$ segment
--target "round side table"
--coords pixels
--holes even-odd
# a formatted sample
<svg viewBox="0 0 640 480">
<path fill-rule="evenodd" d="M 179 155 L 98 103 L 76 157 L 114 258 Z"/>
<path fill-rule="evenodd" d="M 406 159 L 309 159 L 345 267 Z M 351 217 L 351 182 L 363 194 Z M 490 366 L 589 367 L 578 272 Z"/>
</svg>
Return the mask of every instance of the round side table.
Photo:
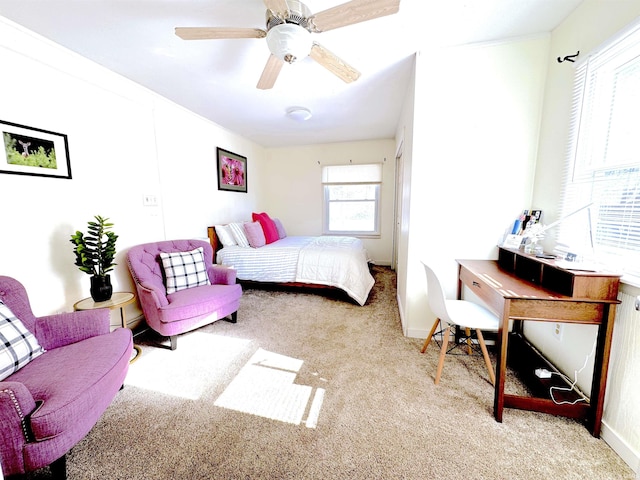
<svg viewBox="0 0 640 480">
<path fill-rule="evenodd" d="M 109 300 L 101 302 L 95 302 L 92 297 L 85 298 L 75 303 L 73 307 L 75 311 L 84 310 L 90 310 L 103 308 L 107 308 L 110 310 L 119 309 L 120 311 L 121 323 L 123 328 L 127 328 L 125 312 L 125 307 L 135 302 L 136 296 L 130 292 L 114 292 Z M 135 344 L 133 347 L 137 354 L 131 359 L 130 363 L 132 363 L 139 358 L 142 352 L 141 348 Z"/>
</svg>

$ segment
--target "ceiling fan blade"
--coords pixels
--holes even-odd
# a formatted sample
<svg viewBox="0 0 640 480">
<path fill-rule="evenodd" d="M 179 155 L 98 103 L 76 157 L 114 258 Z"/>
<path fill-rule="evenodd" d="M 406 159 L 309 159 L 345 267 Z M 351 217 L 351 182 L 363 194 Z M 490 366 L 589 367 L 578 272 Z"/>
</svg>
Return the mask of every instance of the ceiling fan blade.
<svg viewBox="0 0 640 480">
<path fill-rule="evenodd" d="M 266 33 L 263 29 L 249 28 L 219 27 L 175 27 L 175 34 L 179 37 L 185 40 L 229 39 L 254 38 L 262 38 L 266 37 Z"/>
<path fill-rule="evenodd" d="M 285 0 L 264 0 L 265 5 L 267 9 L 271 10 L 272 12 L 280 14 L 284 16 L 289 10 L 288 6 Z"/>
<path fill-rule="evenodd" d="M 360 76 L 360 72 L 359 72 L 322 46 L 314 42 L 310 53 L 310 57 L 324 67 L 347 83 L 357 80 Z"/>
<path fill-rule="evenodd" d="M 320 12 L 311 16 L 310 20 L 313 26 L 314 32 L 321 32 L 346 26 L 397 13 L 399 9 L 400 0 L 353 0 L 337 6 Z"/>
<path fill-rule="evenodd" d="M 257 85 L 257 88 L 262 90 L 271 89 L 274 85 L 283 65 L 284 65 L 284 61 L 275 56 L 276 55 L 271 54 L 266 64 L 262 74 Z"/>
</svg>

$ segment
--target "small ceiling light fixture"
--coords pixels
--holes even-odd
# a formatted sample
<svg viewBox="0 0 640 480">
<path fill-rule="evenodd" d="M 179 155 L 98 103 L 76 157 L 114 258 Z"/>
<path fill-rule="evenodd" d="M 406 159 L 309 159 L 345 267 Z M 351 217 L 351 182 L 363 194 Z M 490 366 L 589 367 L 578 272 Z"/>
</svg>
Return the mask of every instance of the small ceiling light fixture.
<svg viewBox="0 0 640 480">
<path fill-rule="evenodd" d="M 308 108 L 304 107 L 291 107 L 286 110 L 286 115 L 293 120 L 300 122 L 306 121 L 312 117 L 312 113 Z"/>
</svg>

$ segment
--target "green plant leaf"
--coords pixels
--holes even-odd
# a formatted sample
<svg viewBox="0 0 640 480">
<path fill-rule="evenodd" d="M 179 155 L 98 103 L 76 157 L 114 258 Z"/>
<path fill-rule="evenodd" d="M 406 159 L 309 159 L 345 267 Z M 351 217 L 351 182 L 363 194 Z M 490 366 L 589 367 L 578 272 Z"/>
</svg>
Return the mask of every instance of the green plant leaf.
<svg viewBox="0 0 640 480">
<path fill-rule="evenodd" d="M 108 222 L 109 218 L 104 218 L 100 216 L 95 216 L 95 221 L 88 221 L 88 234 L 86 235 L 79 231 L 71 235 L 70 242 L 74 244 L 75 264 L 83 272 L 92 275 L 96 275 L 103 276 L 114 269 L 112 268 L 117 264 L 113 262 L 116 254 L 116 241 L 119 237 L 114 232 L 108 231 L 113 227 L 113 223 Z"/>
</svg>

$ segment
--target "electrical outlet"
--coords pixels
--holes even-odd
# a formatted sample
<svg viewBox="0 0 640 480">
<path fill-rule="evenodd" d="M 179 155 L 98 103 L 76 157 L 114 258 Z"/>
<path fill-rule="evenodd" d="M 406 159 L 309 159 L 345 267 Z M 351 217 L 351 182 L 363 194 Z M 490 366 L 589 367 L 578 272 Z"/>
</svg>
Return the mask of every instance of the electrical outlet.
<svg viewBox="0 0 640 480">
<path fill-rule="evenodd" d="M 562 340 L 563 332 L 564 327 L 562 323 L 555 323 L 554 325 L 553 336 L 558 340 Z"/>
</svg>

